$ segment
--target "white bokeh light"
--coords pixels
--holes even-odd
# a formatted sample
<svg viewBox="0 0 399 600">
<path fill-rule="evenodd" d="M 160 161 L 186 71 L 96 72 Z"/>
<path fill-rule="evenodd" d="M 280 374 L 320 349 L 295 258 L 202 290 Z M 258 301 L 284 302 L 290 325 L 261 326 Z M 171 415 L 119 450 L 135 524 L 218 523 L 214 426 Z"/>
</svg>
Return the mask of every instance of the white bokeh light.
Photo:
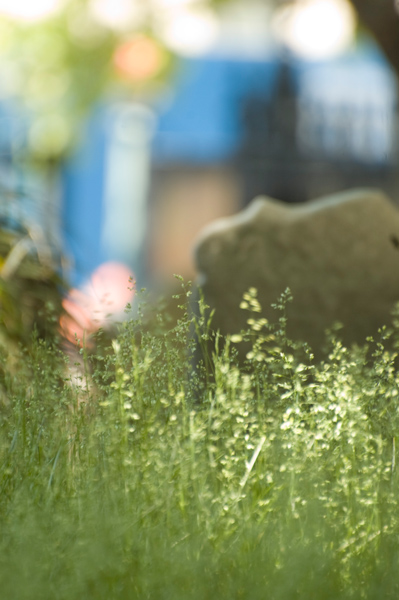
<svg viewBox="0 0 399 600">
<path fill-rule="evenodd" d="M 116 30 L 122 31 L 127 30 L 136 25 L 140 25 L 145 15 L 145 6 L 142 0 L 90 0 L 89 7 L 94 18 L 101 24 Z"/>
<path fill-rule="evenodd" d="M 159 9 L 168 8 L 176 8 L 176 7 L 180 8 L 191 4 L 199 4 L 197 3 L 202 1 L 200 0 L 154 0 L 153 3 L 156 9 L 157 8 L 161 8 Z"/>
<path fill-rule="evenodd" d="M 298 54 L 309 59 L 321 59 L 333 57 L 347 48 L 353 39 L 356 25 L 355 13 L 347 0 L 299 0 L 296 4 L 277 10 L 274 25 L 278 36 L 283 40 L 285 44 Z"/>
<path fill-rule="evenodd" d="M 218 19 L 212 10 L 204 6 L 190 6 L 186 5 L 163 11 L 161 17 L 158 21 L 158 32 L 162 40 L 169 48 L 178 53 L 184 55 L 199 55 L 204 53 L 211 48 L 217 38 L 219 27 Z"/>
<path fill-rule="evenodd" d="M 33 22 L 43 20 L 53 15 L 61 8 L 64 3 L 64 0 L 0 0 L 0 16 L 2 15 L 18 21 Z"/>
</svg>

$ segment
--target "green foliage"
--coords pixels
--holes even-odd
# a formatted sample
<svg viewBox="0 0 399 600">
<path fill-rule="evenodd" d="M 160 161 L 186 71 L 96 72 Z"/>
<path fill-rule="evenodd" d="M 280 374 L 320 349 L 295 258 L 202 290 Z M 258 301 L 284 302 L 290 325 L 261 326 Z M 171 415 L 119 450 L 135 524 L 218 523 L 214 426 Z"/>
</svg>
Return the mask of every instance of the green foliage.
<svg viewBox="0 0 399 600">
<path fill-rule="evenodd" d="M 215 376 L 207 379 L 205 365 L 192 366 L 194 319 L 198 335 L 208 340 L 211 324 L 202 301 L 198 318 L 188 310 L 190 290 L 182 281 L 181 316 L 172 326 L 160 311 L 151 326 L 144 325 L 142 316 L 124 322 L 108 351 L 100 348 L 94 356 L 84 356 L 80 385 L 72 377 L 64 356 L 52 345 L 35 337 L 29 347 L 13 357 L 19 368 L 4 377 L 5 396 L 0 416 L 0 589 L 7 600 L 41 599 L 197 599 L 220 598 L 323 599 L 398 598 L 399 524 L 397 452 L 398 412 L 397 330 L 382 330 L 378 342 L 369 340 L 364 348 L 345 349 L 334 332 L 330 334 L 328 360 L 315 364 L 310 349 L 288 341 L 285 335 L 284 305 L 289 299 L 289 292 L 276 304 L 277 320 L 273 325 L 261 318 L 254 288 L 243 298 L 243 309 L 249 310 L 248 331 L 222 341 L 217 335 L 212 361 Z M 239 363 L 237 347 L 250 344 L 245 364 Z"/>
<path fill-rule="evenodd" d="M 28 159 L 38 166 L 53 164 L 63 159 L 82 138 L 88 111 L 98 103 L 113 98 L 147 101 L 156 94 L 170 77 L 175 58 L 160 34 L 160 7 L 151 0 L 141 0 L 132 4 L 139 16 L 119 28 L 95 17 L 92 0 L 65 0 L 59 3 L 58 10 L 44 18 L 31 21 L 20 20 L 2 15 L 0 22 L 0 75 L 3 96 L 18 106 L 20 118 L 15 134 L 14 145 L 19 146 L 23 137 L 28 151 Z M 141 36 L 146 37 L 153 45 L 150 62 L 154 53 L 159 53 L 160 64 L 145 76 L 121 75 L 115 63 L 116 54 L 124 44 Z M 130 62 L 133 59 L 145 67 L 148 62 L 146 55 L 141 57 L 142 49 L 131 50 Z M 201 5 L 216 7 L 229 0 L 202 0 Z"/>
<path fill-rule="evenodd" d="M 42 233 L 33 227 L 24 227 L 17 231 L 8 230 L 4 227 L 0 228 L 0 352 L 1 356 L 0 371 L 0 398 L 6 394 L 4 381 L 12 373 L 17 374 L 19 370 L 18 349 L 19 344 L 29 345 L 33 331 L 43 337 L 54 339 L 57 335 L 61 313 L 62 281 L 57 272 L 57 262 L 50 246 L 43 243 L 37 243 L 37 237 L 41 238 Z"/>
</svg>

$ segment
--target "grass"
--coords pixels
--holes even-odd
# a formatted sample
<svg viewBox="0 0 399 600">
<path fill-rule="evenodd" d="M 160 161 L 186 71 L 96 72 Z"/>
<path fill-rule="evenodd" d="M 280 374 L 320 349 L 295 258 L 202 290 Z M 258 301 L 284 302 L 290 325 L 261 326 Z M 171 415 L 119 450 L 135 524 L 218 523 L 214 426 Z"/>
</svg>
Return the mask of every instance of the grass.
<svg viewBox="0 0 399 600">
<path fill-rule="evenodd" d="M 109 349 L 83 358 L 89 372 L 78 387 L 70 380 L 65 358 L 56 345 L 33 336 L 32 343 L 11 360 L 3 349 L 2 363 L 13 366 L 2 371 L 2 406 L 0 414 L 0 589 L 3 600 L 148 599 L 161 600 L 304 599 L 308 600 L 397 599 L 399 591 L 399 482 L 397 460 L 398 410 L 397 323 L 361 348 L 345 349 L 334 332 L 329 335 L 329 352 L 324 361 L 316 364 L 309 348 L 286 339 L 284 309 L 289 293 L 276 304 L 276 322 L 273 326 L 262 319 L 255 290 L 248 290 L 242 308 L 248 311 L 248 331 L 224 340 L 216 338 L 213 356 L 206 369 L 200 364 L 193 366 L 193 319 L 187 307 L 189 291 L 182 283 L 181 318 L 172 326 L 159 312 L 151 328 L 144 327 L 139 316 L 122 324 Z M 209 347 L 209 320 L 203 307 L 195 319 L 199 340 Z M 247 356 L 244 364 L 239 359 L 241 345 Z"/>
</svg>

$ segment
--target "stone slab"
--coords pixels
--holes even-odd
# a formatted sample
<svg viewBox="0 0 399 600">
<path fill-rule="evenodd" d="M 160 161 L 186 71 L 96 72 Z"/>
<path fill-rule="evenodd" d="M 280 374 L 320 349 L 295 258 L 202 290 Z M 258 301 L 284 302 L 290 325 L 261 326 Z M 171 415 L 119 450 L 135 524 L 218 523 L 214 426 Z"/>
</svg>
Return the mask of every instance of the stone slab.
<svg viewBox="0 0 399 600">
<path fill-rule="evenodd" d="M 372 189 L 355 189 L 301 204 L 289 205 L 268 197 L 258 197 L 244 210 L 236 215 L 216 221 L 204 229 L 195 246 L 194 257 L 198 275 L 198 285 L 202 288 L 206 301 L 215 311 L 213 325 L 224 333 L 235 333 L 245 326 L 248 313 L 239 308 L 244 293 L 251 287 L 257 288 L 259 300 L 266 318 L 276 320 L 276 312 L 270 307 L 287 287 L 291 289 L 294 299 L 287 309 L 289 335 L 294 339 L 308 341 L 316 352 L 325 343 L 325 330 L 337 321 L 344 325 L 342 336 L 345 343 L 363 343 L 368 335 L 375 334 L 381 325 L 390 323 L 392 310 L 399 297 L 399 253 L 394 241 L 399 238 L 399 211 L 382 192 Z"/>
</svg>

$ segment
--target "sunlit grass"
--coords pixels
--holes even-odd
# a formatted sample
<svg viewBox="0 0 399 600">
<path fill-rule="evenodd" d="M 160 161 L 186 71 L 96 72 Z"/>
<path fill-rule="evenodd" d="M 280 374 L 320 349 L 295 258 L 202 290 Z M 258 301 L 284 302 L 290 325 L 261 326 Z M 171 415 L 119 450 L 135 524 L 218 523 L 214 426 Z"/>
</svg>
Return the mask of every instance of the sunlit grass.
<svg viewBox="0 0 399 600">
<path fill-rule="evenodd" d="M 102 345 L 95 356 L 85 357 L 87 371 L 80 387 L 69 381 L 65 358 L 56 348 L 37 339 L 15 359 L 19 366 L 3 377 L 0 431 L 0 591 L 3 599 L 189 599 L 375 599 L 398 598 L 399 519 L 396 444 L 398 425 L 398 374 L 396 366 L 395 335 L 383 330 L 378 342 L 369 341 L 364 349 L 347 350 L 331 333 L 329 358 L 315 364 L 310 349 L 290 342 L 285 335 L 284 307 L 288 293 L 276 304 L 276 324 L 270 325 L 260 315 L 254 289 L 243 300 L 248 311 L 248 331 L 210 345 L 206 311 L 199 312 L 196 331 L 208 349 L 214 349 L 206 368 L 192 362 L 195 342 L 186 289 L 183 285 L 181 319 L 171 327 L 160 312 L 151 327 L 141 325 L 140 319 L 126 322 L 106 352 Z M 238 361 L 241 345 L 245 346 L 246 362 Z"/>
</svg>

